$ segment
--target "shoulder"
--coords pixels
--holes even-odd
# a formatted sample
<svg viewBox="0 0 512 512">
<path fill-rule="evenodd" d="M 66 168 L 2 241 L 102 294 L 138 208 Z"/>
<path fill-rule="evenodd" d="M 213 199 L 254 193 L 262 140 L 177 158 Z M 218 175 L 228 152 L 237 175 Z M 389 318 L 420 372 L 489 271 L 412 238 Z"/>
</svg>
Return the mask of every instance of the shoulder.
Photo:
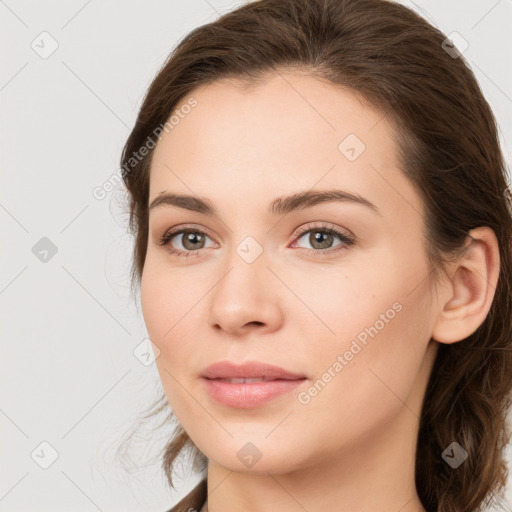
<svg viewBox="0 0 512 512">
<path fill-rule="evenodd" d="M 183 498 L 179 502 L 166 512 L 192 512 L 194 511 L 199 512 L 203 506 L 206 501 L 207 495 L 207 479 L 205 478 L 198 484 Z"/>
</svg>

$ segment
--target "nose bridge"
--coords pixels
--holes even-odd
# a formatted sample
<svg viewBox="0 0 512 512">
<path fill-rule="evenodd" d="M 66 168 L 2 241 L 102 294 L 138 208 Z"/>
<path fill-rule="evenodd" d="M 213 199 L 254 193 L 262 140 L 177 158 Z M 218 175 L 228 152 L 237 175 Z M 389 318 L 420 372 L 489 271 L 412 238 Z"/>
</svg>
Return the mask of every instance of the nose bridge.
<svg viewBox="0 0 512 512">
<path fill-rule="evenodd" d="M 264 251 L 263 245 L 252 236 L 249 235 L 244 237 L 237 245 L 233 245 L 225 254 L 225 269 L 227 273 L 217 286 L 217 296 L 222 295 L 224 299 L 233 301 L 232 307 L 236 307 L 237 303 L 248 308 L 257 301 L 263 299 L 263 285 L 267 285 L 269 271 L 266 266 L 268 262 L 267 254 Z"/>
<path fill-rule="evenodd" d="M 277 295 L 273 289 L 272 274 L 267 268 L 268 257 L 261 243 L 253 237 L 249 235 L 225 253 L 225 270 L 222 277 L 214 288 L 210 303 L 210 314 L 212 323 L 233 332 L 249 323 L 266 324 L 274 324 L 280 316 Z"/>
</svg>

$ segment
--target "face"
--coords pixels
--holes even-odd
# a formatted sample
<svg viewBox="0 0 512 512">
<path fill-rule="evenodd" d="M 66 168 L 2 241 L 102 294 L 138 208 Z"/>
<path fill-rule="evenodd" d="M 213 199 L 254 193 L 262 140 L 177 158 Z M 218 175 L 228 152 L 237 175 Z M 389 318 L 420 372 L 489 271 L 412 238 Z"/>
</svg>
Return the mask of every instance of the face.
<svg viewBox="0 0 512 512">
<path fill-rule="evenodd" d="M 156 362 L 171 408 L 195 444 L 209 459 L 233 471 L 282 472 L 295 470 L 370 440 L 402 412 L 408 398 L 410 421 L 417 420 L 411 410 L 419 414 L 419 387 L 425 384 L 430 368 L 426 363 L 435 309 L 429 289 L 431 283 L 422 234 L 425 210 L 419 197 L 398 166 L 392 128 L 382 114 L 362 104 L 354 94 L 296 71 L 273 75 L 256 87 L 246 90 L 224 80 L 193 90 L 196 103 L 158 142 L 152 160 L 149 203 L 166 193 L 202 198 L 214 211 L 214 215 L 181 200 L 179 205 L 164 201 L 150 210 L 147 254 L 141 282 L 142 310 L 150 338 L 160 351 Z M 294 381 L 253 384 L 213 383 L 201 376 L 205 369 L 218 361 L 267 363 L 304 378 Z M 241 454 L 250 453 L 261 458 L 252 469 Z M 311 198 L 289 202 L 288 196 L 307 193 Z M 312 194 L 335 189 L 329 200 Z M 278 388 L 285 392 L 267 397 Z M 177 105 L 178 111 L 190 98 Z"/>
</svg>

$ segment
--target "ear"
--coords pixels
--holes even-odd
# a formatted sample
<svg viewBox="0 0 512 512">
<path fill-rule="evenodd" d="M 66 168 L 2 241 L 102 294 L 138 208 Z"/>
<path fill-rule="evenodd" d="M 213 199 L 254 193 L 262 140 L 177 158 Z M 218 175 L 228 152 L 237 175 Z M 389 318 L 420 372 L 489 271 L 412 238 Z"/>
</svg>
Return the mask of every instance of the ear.
<svg viewBox="0 0 512 512">
<path fill-rule="evenodd" d="M 478 227 L 469 232 L 468 242 L 465 247 L 460 258 L 451 269 L 449 283 L 442 295 L 446 297 L 440 305 L 441 309 L 433 329 L 432 338 L 441 343 L 451 343 L 460 341 L 473 334 L 484 321 L 490 309 L 494 297 L 499 275 L 500 261 L 498 241 L 493 230 L 488 227 Z"/>
</svg>

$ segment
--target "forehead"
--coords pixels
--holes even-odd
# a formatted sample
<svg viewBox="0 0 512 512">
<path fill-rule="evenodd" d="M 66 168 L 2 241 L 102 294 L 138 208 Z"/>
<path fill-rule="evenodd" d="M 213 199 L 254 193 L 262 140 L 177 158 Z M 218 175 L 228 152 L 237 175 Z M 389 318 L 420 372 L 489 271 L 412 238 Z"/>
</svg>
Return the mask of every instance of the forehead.
<svg viewBox="0 0 512 512">
<path fill-rule="evenodd" d="M 164 132 L 154 151 L 150 181 L 150 200 L 163 191 L 216 197 L 220 201 L 240 199 L 240 207 L 252 199 L 266 205 L 274 196 L 311 188 L 341 187 L 357 193 L 364 189 L 367 197 L 382 205 L 397 200 L 397 188 L 407 197 L 414 194 L 408 181 L 399 169 L 393 129 L 381 112 L 371 107 L 349 90 L 301 73 L 284 72 L 268 76 L 266 80 L 251 86 L 232 80 L 221 80 L 196 88 L 175 107 L 177 121 L 168 132 Z M 193 108 L 183 108 L 192 97 L 196 102 Z"/>
</svg>

